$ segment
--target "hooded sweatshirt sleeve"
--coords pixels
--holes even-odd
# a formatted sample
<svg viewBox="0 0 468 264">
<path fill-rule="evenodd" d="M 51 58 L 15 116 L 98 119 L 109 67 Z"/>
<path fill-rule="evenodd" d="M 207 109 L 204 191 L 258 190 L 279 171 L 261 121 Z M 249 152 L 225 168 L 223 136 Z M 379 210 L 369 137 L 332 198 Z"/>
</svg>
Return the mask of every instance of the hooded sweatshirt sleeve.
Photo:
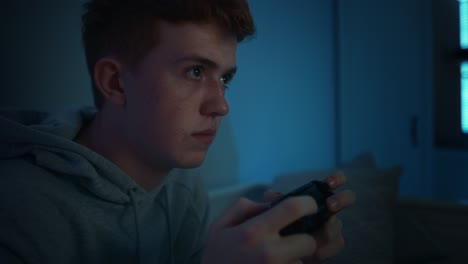
<svg viewBox="0 0 468 264">
<path fill-rule="evenodd" d="M 48 173 L 24 160 L 15 159 L 0 161 L 1 184 L 3 189 L 0 195 L 0 245 L 1 263 L 70 263 L 77 256 L 73 253 L 77 242 L 68 221 L 64 220 L 64 210 L 55 204 L 49 193 L 50 181 L 44 180 Z"/>
</svg>

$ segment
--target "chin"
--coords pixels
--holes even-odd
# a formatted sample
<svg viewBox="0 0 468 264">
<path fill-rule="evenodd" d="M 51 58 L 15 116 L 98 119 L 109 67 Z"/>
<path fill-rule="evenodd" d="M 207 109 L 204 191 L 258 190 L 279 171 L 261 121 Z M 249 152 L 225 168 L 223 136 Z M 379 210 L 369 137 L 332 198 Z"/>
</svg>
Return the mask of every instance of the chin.
<svg viewBox="0 0 468 264">
<path fill-rule="evenodd" d="M 204 153 L 195 153 L 181 160 L 178 165 L 179 168 L 183 168 L 187 169 L 194 168 L 198 167 L 202 165 L 204 161 L 206 156 L 206 152 L 202 152 Z"/>
</svg>

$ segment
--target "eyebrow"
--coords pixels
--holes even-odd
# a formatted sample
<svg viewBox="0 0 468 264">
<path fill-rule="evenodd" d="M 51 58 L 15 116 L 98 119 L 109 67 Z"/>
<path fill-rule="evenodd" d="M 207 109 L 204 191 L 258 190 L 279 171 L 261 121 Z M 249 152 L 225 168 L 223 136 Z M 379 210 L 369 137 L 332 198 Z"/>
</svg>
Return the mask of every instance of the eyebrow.
<svg viewBox="0 0 468 264">
<path fill-rule="evenodd" d="M 191 55 L 193 56 L 185 56 L 178 59 L 177 60 L 176 62 L 178 63 L 186 61 L 190 61 L 198 63 L 202 65 L 204 65 L 210 68 L 217 69 L 221 68 L 219 64 L 214 61 L 204 57 L 196 55 Z M 235 74 L 237 71 L 237 66 L 234 66 L 225 71 L 225 74 Z"/>
</svg>

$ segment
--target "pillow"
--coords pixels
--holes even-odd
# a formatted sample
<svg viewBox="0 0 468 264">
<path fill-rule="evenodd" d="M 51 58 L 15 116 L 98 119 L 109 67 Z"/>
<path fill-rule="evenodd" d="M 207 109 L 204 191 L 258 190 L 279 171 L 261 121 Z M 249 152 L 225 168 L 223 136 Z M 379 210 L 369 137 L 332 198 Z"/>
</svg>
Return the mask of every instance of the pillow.
<svg viewBox="0 0 468 264">
<path fill-rule="evenodd" d="M 356 192 L 357 196 L 356 202 L 352 207 L 345 210 L 339 214 L 339 218 L 343 220 L 343 235 L 345 239 L 346 245 L 342 252 L 330 263 L 393 263 L 394 255 L 394 219 L 399 178 L 402 172 L 400 167 L 385 169 L 345 169 L 345 174 L 348 179 L 348 183 L 346 187 Z"/>
<path fill-rule="evenodd" d="M 357 201 L 352 207 L 345 210 L 338 215 L 343 222 L 343 233 L 346 243 L 345 249 L 337 257 L 330 261 L 330 263 L 393 263 L 393 219 L 398 186 L 398 179 L 402 171 L 399 167 L 387 169 L 365 168 L 343 168 L 343 170 L 349 182 L 343 187 L 352 190 L 357 193 Z M 282 192 L 287 192 L 303 184 L 312 180 L 322 180 L 333 171 L 331 169 L 327 171 L 311 172 L 303 172 L 295 174 L 280 176 L 273 181 L 272 188 Z"/>
<path fill-rule="evenodd" d="M 353 158 L 352 162 L 342 164 L 341 168 L 343 169 L 350 168 L 377 168 L 376 162 L 371 152 L 365 152 Z"/>
</svg>

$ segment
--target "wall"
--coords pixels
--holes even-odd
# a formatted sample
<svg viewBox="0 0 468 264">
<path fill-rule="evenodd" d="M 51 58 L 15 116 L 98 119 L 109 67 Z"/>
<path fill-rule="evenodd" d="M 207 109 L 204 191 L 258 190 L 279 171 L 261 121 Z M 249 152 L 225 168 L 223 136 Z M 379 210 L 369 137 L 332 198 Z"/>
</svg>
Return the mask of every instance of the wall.
<svg viewBox="0 0 468 264">
<path fill-rule="evenodd" d="M 274 176 L 300 171 L 333 167 L 335 163 L 335 111 L 333 57 L 334 37 L 332 29 L 332 1 L 313 1 L 305 0 L 288 2 L 278 1 L 249 1 L 257 28 L 257 33 L 255 38 L 240 45 L 238 53 L 238 73 L 227 96 L 231 106 L 231 112 L 224 124 L 231 128 L 223 131 L 232 135 L 233 143 L 229 142 L 230 138 L 222 134 L 217 140 L 204 168 L 209 168 L 212 176 L 228 179 L 234 177 L 232 170 L 237 173 L 237 183 L 242 184 L 256 181 L 269 182 Z M 224 148 L 223 154 L 216 151 Z M 227 163 L 225 157 L 233 159 Z M 231 161 L 238 164 L 229 166 Z M 232 147 L 226 149 L 227 144 Z"/>
<path fill-rule="evenodd" d="M 403 0 L 389 1 L 381 1 L 365 0 L 361 1 L 339 0 L 339 43 L 340 84 L 341 151 L 342 159 L 346 160 L 363 151 L 371 151 L 375 156 L 380 167 L 403 166 L 404 173 L 400 180 L 400 195 L 405 196 L 432 196 L 432 170 L 428 166 L 432 156 L 430 132 L 430 118 L 427 105 L 431 103 L 430 60 L 431 51 L 430 18 L 430 2 L 421 0 L 407 1 Z"/>
<path fill-rule="evenodd" d="M 3 3 L 0 12 L 0 19 L 2 39 L 0 43 L 0 53 L 2 60 L 0 68 L 2 83 L 0 101 L 1 106 L 39 109 L 48 111 L 62 108 L 71 105 L 79 105 L 91 102 L 91 91 L 89 87 L 89 80 L 86 69 L 84 55 L 81 47 L 80 26 L 80 17 L 81 9 L 79 1 L 61 1 L 57 0 L 41 1 L 36 0 L 32 1 L 10 1 Z"/>
<path fill-rule="evenodd" d="M 368 149 L 374 153 L 380 166 L 403 165 L 404 174 L 400 182 L 400 195 L 422 197 L 439 200 L 468 201 L 468 151 L 461 149 L 449 149 L 434 145 L 434 103 L 437 89 L 449 89 L 445 80 L 439 88 L 433 86 L 434 70 L 438 72 L 446 67 L 438 65 L 437 58 L 447 53 L 448 47 L 437 48 L 440 40 L 433 40 L 432 16 L 438 12 L 444 22 L 448 19 L 443 17 L 459 15 L 448 12 L 440 13 L 441 4 L 446 5 L 446 0 L 382 1 L 363 0 L 361 1 L 339 0 L 339 53 L 341 110 L 339 114 L 341 121 L 341 159 L 346 160 L 358 153 Z M 415 147 L 411 141 L 411 117 L 418 117 L 417 129 L 418 143 Z M 451 28 L 439 29 L 451 37 L 455 34 Z"/>
</svg>

